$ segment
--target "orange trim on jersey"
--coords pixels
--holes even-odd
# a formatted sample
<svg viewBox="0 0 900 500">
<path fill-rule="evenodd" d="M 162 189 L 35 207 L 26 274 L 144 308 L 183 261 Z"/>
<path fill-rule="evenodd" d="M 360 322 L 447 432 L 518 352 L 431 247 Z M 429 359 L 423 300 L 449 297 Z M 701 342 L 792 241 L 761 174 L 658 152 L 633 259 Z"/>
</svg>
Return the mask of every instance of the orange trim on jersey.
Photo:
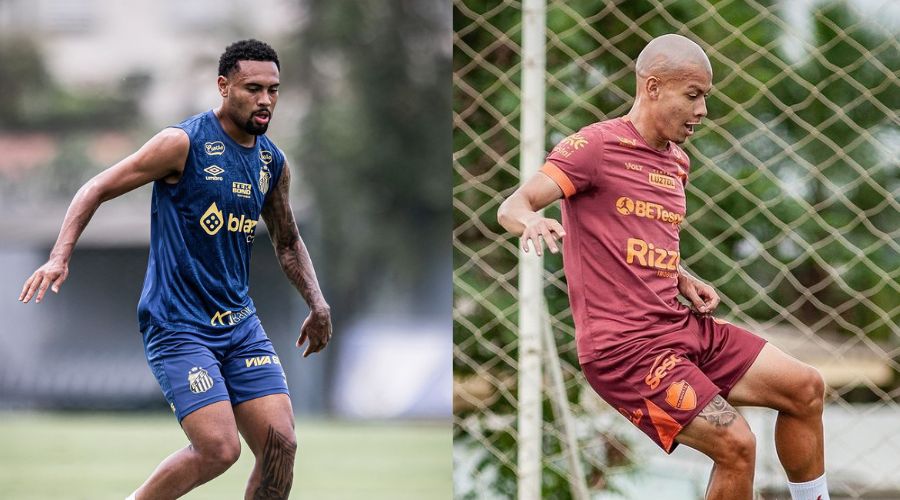
<svg viewBox="0 0 900 500">
<path fill-rule="evenodd" d="M 575 194 L 576 188 L 567 175 L 557 166 L 551 162 L 547 162 L 541 167 L 540 171 L 550 177 L 562 190 L 565 197 L 567 198 Z"/>
<path fill-rule="evenodd" d="M 682 428 L 681 424 L 676 421 L 667 413 L 648 399 L 644 399 L 648 410 L 648 415 L 660 438 L 661 443 L 667 453 L 671 452 L 675 438 Z"/>
</svg>

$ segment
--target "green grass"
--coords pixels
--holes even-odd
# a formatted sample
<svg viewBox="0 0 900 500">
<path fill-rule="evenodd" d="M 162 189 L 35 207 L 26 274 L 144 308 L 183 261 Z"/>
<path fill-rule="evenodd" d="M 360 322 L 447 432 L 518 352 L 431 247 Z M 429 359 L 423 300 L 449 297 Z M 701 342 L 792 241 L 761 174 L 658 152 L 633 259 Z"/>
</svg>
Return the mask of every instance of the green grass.
<svg viewBox="0 0 900 500">
<path fill-rule="evenodd" d="M 56 414 L 0 413 L 0 497 L 19 500 L 73 499 L 122 500 L 142 482 L 165 456 L 188 443 L 173 416 L 126 414 Z M 292 498 L 324 500 L 404 500 L 450 499 L 452 495 L 451 431 L 448 424 L 398 423 L 367 423 L 300 419 L 297 423 L 298 449 Z M 241 459 L 224 474 L 187 495 L 185 499 L 240 499 L 253 461 L 252 454 L 243 442 Z"/>
</svg>

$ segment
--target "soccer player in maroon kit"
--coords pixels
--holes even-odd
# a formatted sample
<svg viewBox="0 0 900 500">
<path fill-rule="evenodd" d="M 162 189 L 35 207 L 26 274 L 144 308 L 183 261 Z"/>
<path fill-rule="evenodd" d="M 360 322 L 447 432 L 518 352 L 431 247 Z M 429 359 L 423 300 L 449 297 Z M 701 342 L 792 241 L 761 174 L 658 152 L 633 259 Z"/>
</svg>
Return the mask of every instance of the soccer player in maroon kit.
<svg viewBox="0 0 900 500">
<path fill-rule="evenodd" d="M 686 209 L 684 191 L 690 169 L 689 158 L 679 147 L 707 114 L 705 99 L 712 86 L 712 67 L 701 47 L 680 35 L 664 35 L 651 41 L 636 60 L 637 91 L 633 107 L 626 116 L 588 125 L 555 146 L 541 170 L 504 201 L 497 215 L 504 228 L 521 237 L 522 249 L 540 254 L 544 243 L 553 254 L 562 246 L 570 302 L 575 322 L 579 361 L 588 382 L 601 396 L 669 454 L 680 442 L 701 451 L 714 461 L 706 498 L 711 499 L 751 499 L 755 460 L 755 436 L 734 406 L 760 406 L 778 410 L 775 439 L 778 456 L 786 472 L 793 500 L 827 500 L 822 422 L 824 383 L 821 374 L 743 329 L 711 316 L 720 300 L 715 290 L 680 267 L 679 230 Z M 562 197 L 563 225 L 536 212 Z M 678 301 L 679 292 L 693 305 L 689 308 Z"/>
</svg>

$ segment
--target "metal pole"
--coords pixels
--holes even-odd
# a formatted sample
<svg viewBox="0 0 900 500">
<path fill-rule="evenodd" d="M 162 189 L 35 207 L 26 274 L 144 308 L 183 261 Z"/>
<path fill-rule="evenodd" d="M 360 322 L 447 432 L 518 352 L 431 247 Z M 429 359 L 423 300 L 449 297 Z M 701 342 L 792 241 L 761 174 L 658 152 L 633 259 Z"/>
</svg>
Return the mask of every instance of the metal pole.
<svg viewBox="0 0 900 500">
<path fill-rule="evenodd" d="M 520 249 L 519 272 L 519 317 L 518 442 L 518 500 L 536 500 L 541 499 L 542 409 L 541 337 L 543 310 L 543 259 L 532 252 L 525 254 Z M 520 182 L 524 182 L 538 171 L 544 161 L 545 69 L 545 43 L 546 9 L 545 0 L 523 0 L 522 15 L 522 74 L 520 154 Z"/>
<path fill-rule="evenodd" d="M 562 429 L 563 439 L 563 448 L 569 464 L 569 473 L 568 478 L 572 495 L 575 500 L 590 500 L 590 496 L 575 434 L 575 425 L 565 387 L 562 369 L 552 329 L 549 312 L 546 303 L 543 303 L 543 324 L 542 335 L 545 345 L 545 351 L 551 383 L 550 392 L 555 411 L 557 421 Z"/>
</svg>

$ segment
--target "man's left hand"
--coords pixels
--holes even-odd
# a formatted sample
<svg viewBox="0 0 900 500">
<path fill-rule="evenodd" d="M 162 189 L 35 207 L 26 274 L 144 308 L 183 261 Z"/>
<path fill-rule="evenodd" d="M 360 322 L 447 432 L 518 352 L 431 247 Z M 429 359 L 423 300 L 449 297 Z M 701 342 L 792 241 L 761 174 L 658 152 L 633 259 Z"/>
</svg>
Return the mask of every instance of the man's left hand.
<svg viewBox="0 0 900 500">
<path fill-rule="evenodd" d="M 715 310 L 719 303 L 720 299 L 716 291 L 710 286 L 692 277 L 686 273 L 682 272 L 678 278 L 678 288 L 680 293 L 691 302 L 695 311 L 700 314 L 705 315 L 711 314 Z"/>
<path fill-rule="evenodd" d="M 301 347 L 303 343 L 308 341 L 308 345 L 302 356 L 307 357 L 312 354 L 320 351 L 325 348 L 332 336 L 332 329 L 330 308 L 326 307 L 313 309 L 303 323 L 301 327 L 300 335 L 296 343 L 297 347 Z"/>
</svg>

